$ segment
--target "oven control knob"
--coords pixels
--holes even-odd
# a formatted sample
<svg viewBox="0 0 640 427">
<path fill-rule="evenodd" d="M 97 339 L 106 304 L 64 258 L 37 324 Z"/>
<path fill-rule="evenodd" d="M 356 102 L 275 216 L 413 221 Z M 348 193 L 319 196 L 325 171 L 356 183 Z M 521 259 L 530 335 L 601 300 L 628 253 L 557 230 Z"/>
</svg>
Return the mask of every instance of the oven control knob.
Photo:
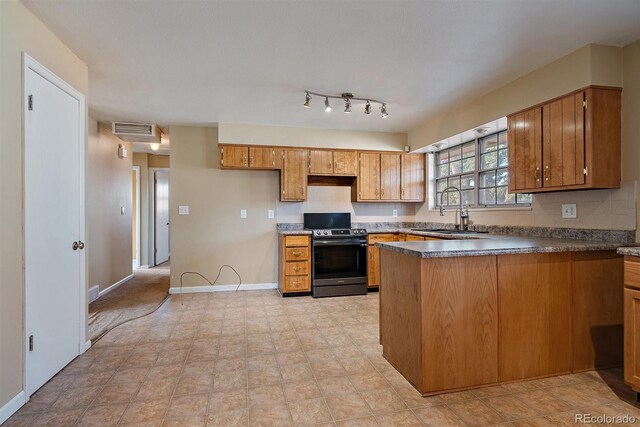
<svg viewBox="0 0 640 427">
<path fill-rule="evenodd" d="M 328 231 L 324 231 L 323 233 L 324 235 L 328 235 Z"/>
</svg>

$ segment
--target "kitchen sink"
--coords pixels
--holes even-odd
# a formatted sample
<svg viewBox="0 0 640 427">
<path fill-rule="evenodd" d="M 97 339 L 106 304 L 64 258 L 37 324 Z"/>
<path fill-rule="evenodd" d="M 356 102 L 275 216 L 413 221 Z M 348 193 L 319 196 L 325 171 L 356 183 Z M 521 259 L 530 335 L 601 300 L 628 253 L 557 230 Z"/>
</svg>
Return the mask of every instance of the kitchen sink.
<svg viewBox="0 0 640 427">
<path fill-rule="evenodd" d="M 434 232 L 444 234 L 477 234 L 488 233 L 488 231 L 459 230 L 443 229 L 427 229 L 413 228 L 410 230 L 414 231 L 425 232 Z"/>
</svg>

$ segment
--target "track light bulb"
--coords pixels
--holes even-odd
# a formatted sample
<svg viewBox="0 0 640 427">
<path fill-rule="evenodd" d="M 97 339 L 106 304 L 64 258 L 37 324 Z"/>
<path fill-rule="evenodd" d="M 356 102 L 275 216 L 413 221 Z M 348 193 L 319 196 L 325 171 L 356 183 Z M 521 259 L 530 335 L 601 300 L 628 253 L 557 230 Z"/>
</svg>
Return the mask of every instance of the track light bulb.
<svg viewBox="0 0 640 427">
<path fill-rule="evenodd" d="M 351 113 L 351 101 L 347 98 L 345 98 L 345 108 L 344 113 L 348 113 L 347 114 Z"/>
<path fill-rule="evenodd" d="M 380 106 L 382 117 L 383 118 L 387 118 L 388 116 L 388 114 L 386 108 L 386 104 L 382 104 L 381 108 Z"/>
<path fill-rule="evenodd" d="M 371 114 L 371 106 L 369 101 L 366 102 L 365 111 L 364 111 L 367 115 Z"/>
<path fill-rule="evenodd" d="M 325 112 L 330 112 L 332 109 L 329 103 L 329 101 L 328 97 L 325 97 Z"/>
<path fill-rule="evenodd" d="M 305 103 L 302 105 L 306 108 L 310 108 L 310 103 L 312 98 L 311 97 L 311 96 L 307 91 L 306 96 Z"/>
</svg>

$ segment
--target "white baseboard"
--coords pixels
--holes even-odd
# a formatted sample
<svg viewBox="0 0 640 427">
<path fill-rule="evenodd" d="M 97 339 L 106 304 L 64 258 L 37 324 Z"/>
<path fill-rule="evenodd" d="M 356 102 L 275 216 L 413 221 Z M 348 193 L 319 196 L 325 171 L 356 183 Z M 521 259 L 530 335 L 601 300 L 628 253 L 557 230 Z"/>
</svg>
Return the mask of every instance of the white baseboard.
<svg viewBox="0 0 640 427">
<path fill-rule="evenodd" d="M 147 269 L 151 267 L 148 265 L 142 265 L 138 268 L 141 269 Z"/>
<path fill-rule="evenodd" d="M 134 276 L 135 275 L 131 274 L 117 282 L 105 289 L 99 292 L 99 297 L 100 297 L 112 291 L 118 287 L 125 283 L 134 277 Z"/>
<path fill-rule="evenodd" d="M 87 340 L 82 346 L 81 344 L 81 349 L 80 354 L 82 354 L 88 350 L 91 346 L 91 340 Z"/>
<path fill-rule="evenodd" d="M 277 283 L 261 283 L 257 284 L 242 284 L 238 289 L 238 285 L 217 285 L 213 286 L 209 285 L 182 287 L 173 287 L 169 289 L 169 294 L 192 293 L 205 293 L 225 291 L 233 291 L 266 290 L 277 289 Z"/>
<path fill-rule="evenodd" d="M 88 295 L 89 303 L 90 303 L 98 299 L 100 295 L 99 287 L 100 286 L 96 285 L 88 289 Z"/>
<path fill-rule="evenodd" d="M 0 424 L 4 423 L 7 419 L 22 407 L 27 401 L 25 392 L 22 391 L 13 398 L 3 406 L 0 409 Z"/>
</svg>

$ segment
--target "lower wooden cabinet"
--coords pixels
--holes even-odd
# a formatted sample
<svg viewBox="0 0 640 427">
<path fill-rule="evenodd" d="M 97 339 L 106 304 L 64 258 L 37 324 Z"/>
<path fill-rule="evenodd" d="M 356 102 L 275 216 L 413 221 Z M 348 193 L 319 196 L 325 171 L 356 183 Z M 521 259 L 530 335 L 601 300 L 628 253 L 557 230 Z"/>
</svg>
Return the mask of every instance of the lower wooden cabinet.
<svg viewBox="0 0 640 427">
<path fill-rule="evenodd" d="M 499 341 L 500 381 L 509 381 L 571 372 L 571 253 L 540 253 L 542 254 L 509 255 L 498 256 L 498 285 L 500 326 Z"/>
<path fill-rule="evenodd" d="M 389 242 L 398 241 L 398 235 L 389 233 L 382 233 L 380 234 L 369 234 L 367 237 L 367 280 L 369 288 L 378 288 L 380 281 L 380 270 L 379 249 L 374 245 L 378 242 Z"/>
<path fill-rule="evenodd" d="M 624 380 L 635 392 L 640 393 L 640 283 L 638 273 L 640 270 L 640 257 L 625 256 L 624 265 Z"/>
<path fill-rule="evenodd" d="M 278 284 L 280 292 L 283 294 L 295 292 L 311 292 L 311 237 L 308 235 L 279 235 L 279 267 Z"/>
</svg>

